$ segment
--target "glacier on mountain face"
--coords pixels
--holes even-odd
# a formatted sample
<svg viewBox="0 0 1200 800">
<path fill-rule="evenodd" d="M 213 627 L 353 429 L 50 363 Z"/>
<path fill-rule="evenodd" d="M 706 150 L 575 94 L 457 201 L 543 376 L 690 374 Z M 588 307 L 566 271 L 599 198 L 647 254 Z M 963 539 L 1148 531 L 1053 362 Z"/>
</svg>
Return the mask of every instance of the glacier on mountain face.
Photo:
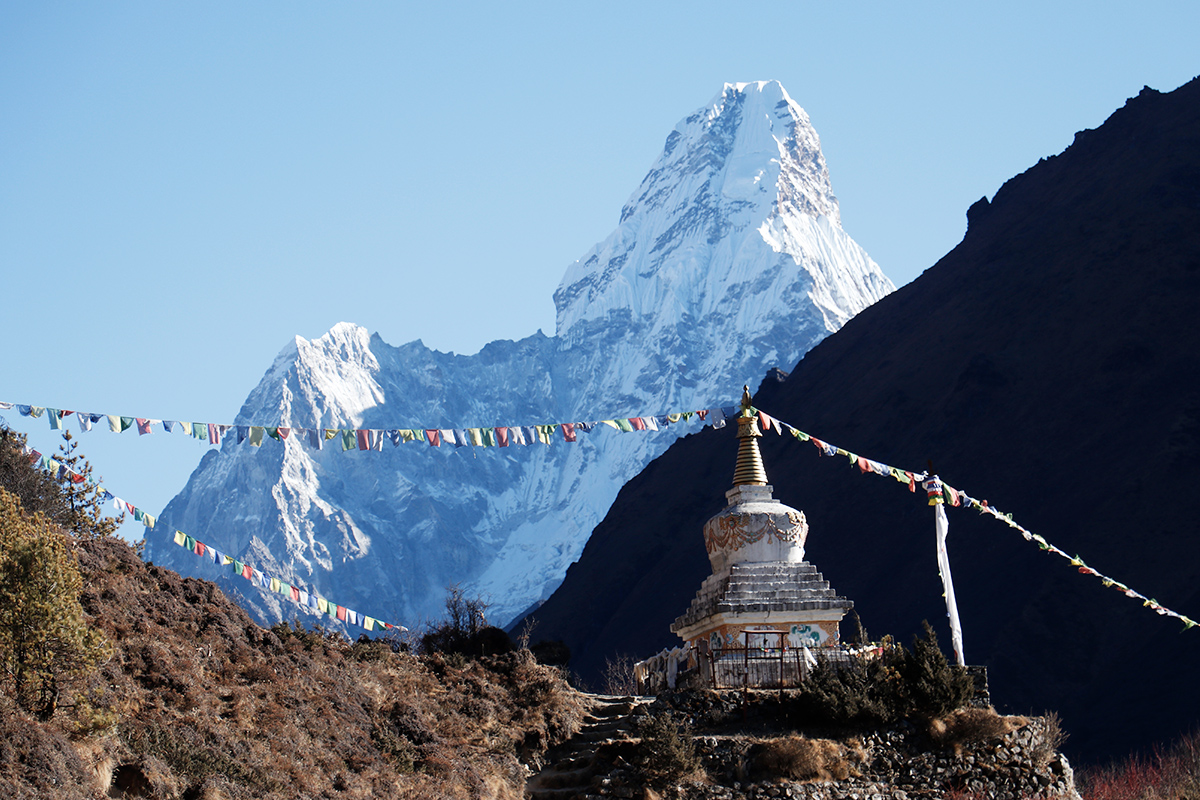
<svg viewBox="0 0 1200 800">
<path fill-rule="evenodd" d="M 312 342 L 299 337 L 285 347 L 238 413 L 237 425 L 383 429 L 509 426 L 644 416 L 732 405 L 744 383 L 754 386 L 771 367 L 789 369 L 818 341 L 895 287 L 843 229 L 817 135 L 806 114 L 776 81 L 727 85 L 711 103 L 682 120 L 668 136 L 662 153 L 624 207 L 616 231 L 569 267 L 555 294 L 556 334 L 492 342 L 471 357 L 431 351 L 418 340 L 396 347 L 354 324 L 341 323 Z M 620 433 L 602 425 L 571 443 L 493 448 L 384 444 L 382 451 L 346 451 L 335 440 L 319 451 L 294 437 L 253 447 L 228 441 L 207 455 L 159 518 L 164 530 L 177 529 L 302 588 L 373 617 L 411 626 L 440 616 L 447 586 L 456 583 L 490 600 L 492 622 L 505 623 L 555 589 L 623 484 L 698 421 L 651 433 Z M 216 580 L 266 623 L 299 617 L 308 612 L 176 547 L 148 538 L 148 558 L 187 574 Z"/>
</svg>

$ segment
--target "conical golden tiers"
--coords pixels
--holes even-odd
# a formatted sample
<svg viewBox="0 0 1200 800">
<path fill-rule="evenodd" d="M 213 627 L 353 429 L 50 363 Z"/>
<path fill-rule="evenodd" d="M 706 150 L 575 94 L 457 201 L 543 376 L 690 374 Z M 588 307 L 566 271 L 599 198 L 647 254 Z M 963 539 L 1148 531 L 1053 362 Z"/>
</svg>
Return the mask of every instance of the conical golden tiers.
<svg viewBox="0 0 1200 800">
<path fill-rule="evenodd" d="M 767 485 L 768 481 L 763 464 L 757 440 L 761 435 L 757 425 L 757 416 L 752 407 L 748 387 L 744 387 L 741 412 L 737 418 L 738 426 L 739 447 L 733 482 L 733 486 L 752 485 Z"/>
</svg>

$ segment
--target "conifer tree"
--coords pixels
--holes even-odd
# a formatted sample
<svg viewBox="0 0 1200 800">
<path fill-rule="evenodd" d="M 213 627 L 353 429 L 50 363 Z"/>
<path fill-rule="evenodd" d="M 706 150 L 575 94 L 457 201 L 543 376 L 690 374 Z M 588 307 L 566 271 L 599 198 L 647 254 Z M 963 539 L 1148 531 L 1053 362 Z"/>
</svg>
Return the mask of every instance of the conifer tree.
<svg viewBox="0 0 1200 800">
<path fill-rule="evenodd" d="M 71 471 L 61 473 L 58 481 L 64 501 L 63 513 L 54 519 L 64 528 L 83 538 L 97 538 L 114 535 L 125 517 L 124 511 L 117 517 L 104 517 L 102 493 L 99 482 L 92 479 L 93 468 L 86 458 L 76 452 L 78 445 L 68 430 L 63 432 L 63 441 L 55 458 L 58 462 L 66 466 Z"/>
<path fill-rule="evenodd" d="M 58 519 L 65 513 L 66 503 L 61 488 L 54 478 L 32 465 L 31 458 L 25 451 L 27 435 L 0 425 L 0 485 L 16 496 L 27 513 L 39 512 L 51 519 Z"/>
<path fill-rule="evenodd" d="M 16 497 L 0 487 L 0 679 L 5 689 L 24 710 L 46 721 L 54 715 L 61 691 L 75 680 L 88 674 L 109 657 L 112 649 L 103 633 L 87 625 L 79 599 L 81 576 L 66 535 L 40 514 L 26 515 Z"/>
</svg>

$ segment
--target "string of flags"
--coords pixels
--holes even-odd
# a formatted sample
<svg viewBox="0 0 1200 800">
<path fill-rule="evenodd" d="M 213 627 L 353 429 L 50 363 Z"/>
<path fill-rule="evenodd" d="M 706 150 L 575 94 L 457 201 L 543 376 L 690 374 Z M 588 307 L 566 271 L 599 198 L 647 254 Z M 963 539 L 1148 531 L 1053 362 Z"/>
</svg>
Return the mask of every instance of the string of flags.
<svg viewBox="0 0 1200 800">
<path fill-rule="evenodd" d="M 235 574 L 239 575 L 261 589 L 287 597 L 297 604 L 337 619 L 348 624 L 361 626 L 368 631 L 397 629 L 405 632 L 407 628 L 380 620 L 335 603 L 271 575 L 247 563 L 233 557 L 176 529 L 173 542 L 201 557 L 206 557 L 219 567 L 229 566 Z M 36 450 L 26 447 L 26 453 L 30 458 L 30 463 L 48 472 L 58 480 L 68 480 L 73 483 L 83 483 L 87 478 L 53 457 L 47 457 Z M 128 512 L 149 529 L 155 528 L 156 518 L 101 487 L 97 486 L 103 501 L 112 503 L 118 513 Z"/>
<path fill-rule="evenodd" d="M 261 447 L 265 436 L 283 443 L 292 437 L 320 450 L 328 440 L 340 445 L 342 450 L 382 450 L 385 440 L 396 446 L 410 442 L 423 442 L 435 447 L 445 445 L 480 447 L 526 446 L 540 443 L 548 445 L 561 435 L 563 442 L 576 442 L 579 435 L 603 425 L 622 432 L 653 431 L 695 418 L 720 429 L 739 413 L 738 405 L 643 417 L 574 422 L 560 422 L 528 426 L 501 426 L 481 428 L 343 429 L 235 425 L 164 420 L 73 411 L 0 401 L 0 409 L 15 409 L 23 416 L 47 418 L 52 430 L 62 430 L 67 419 L 74 414 L 82 431 L 89 431 L 100 422 L 107 421 L 110 430 L 119 433 L 136 427 L 140 436 L 152 433 L 156 425 L 169 433 L 177 430 L 209 444 L 218 445 L 233 432 L 237 442 Z M 926 492 L 929 506 L 969 507 L 1009 525 L 1043 550 L 1066 559 L 1081 573 L 1099 578 L 1105 587 L 1114 588 L 1161 615 L 1179 619 L 1188 630 L 1198 623 L 1088 566 L 1078 555 L 1072 556 L 1014 521 L 1011 513 L 1003 513 L 985 500 L 979 500 L 927 473 L 904 470 L 856 454 L 822 440 L 752 407 L 765 431 L 787 432 L 798 440 L 812 443 L 823 456 L 842 456 L 862 472 L 891 477 L 915 493 L 920 485 Z M 945 548 L 945 531 L 939 527 L 939 566 L 946 591 L 949 615 L 956 622 L 948 560 L 940 557 Z M 111 501 L 118 511 L 127 511 L 149 528 L 154 528 L 155 517 L 102 489 L 105 502 Z M 45 468 L 59 474 L 65 466 L 36 454 Z M 280 591 L 299 601 L 299 589 L 280 583 Z M 954 626 L 955 651 L 961 660 L 961 631 Z M 306 597 L 304 604 L 325 611 L 312 603 L 312 597 Z M 204 550 L 197 555 L 209 553 L 209 546 L 196 542 Z M 354 613 L 354 618 L 382 622 Z M 327 608 L 341 609 L 325 601 Z M 190 538 L 183 534 L 185 547 Z"/>
<path fill-rule="evenodd" d="M 925 491 L 929 506 L 971 508 L 991 516 L 1020 532 L 1024 540 L 1035 542 L 1041 550 L 1058 556 L 1066 560 L 1082 574 L 1098 577 L 1105 587 L 1116 589 L 1132 599 L 1141 601 L 1143 606 L 1152 609 L 1159 615 L 1172 617 L 1181 621 L 1187 630 L 1197 626 L 1197 622 L 1160 604 L 1157 600 L 1146 596 L 1088 566 L 1078 555 L 1071 555 L 1014 521 L 1012 513 L 1004 513 L 984 500 L 979 500 L 927 473 L 905 470 L 866 458 L 826 442 L 772 417 L 757 409 L 752 409 L 759 417 L 764 431 L 774 429 L 779 435 L 786 431 L 799 441 L 809 442 L 816 447 L 820 455 L 846 457 L 852 467 L 856 467 L 864 474 L 870 473 L 894 479 L 915 493 L 920 485 Z M 948 563 L 943 576 L 944 582 L 948 583 Z M 952 597 L 952 587 L 947 597 L 949 603 Z M 944 547 L 944 535 L 939 546 Z"/>
<path fill-rule="evenodd" d="M 83 412 L 0 401 L 0 409 L 15 409 L 23 416 L 47 419 L 52 430 L 62 430 L 73 415 L 81 431 L 87 432 L 106 422 L 110 431 L 120 433 L 136 428 L 139 435 L 149 435 L 160 429 L 167 433 L 180 433 L 211 445 L 219 445 L 227 439 L 258 448 L 268 438 L 281 442 L 295 440 L 321 451 L 327 442 L 343 451 L 355 450 L 360 451 L 382 450 L 384 443 L 390 441 L 393 446 L 414 442 L 426 443 L 430 446 L 481 447 L 531 446 L 538 443 L 549 445 L 557 439 L 570 443 L 578 441 L 579 434 L 589 432 L 601 425 L 621 432 L 654 431 L 695 418 L 719 428 L 740 410 L 732 406 L 639 417 L 539 424 L 467 428 L 405 428 L 383 429 L 310 428 L 286 426 L 262 426 L 180 421 Z"/>
</svg>

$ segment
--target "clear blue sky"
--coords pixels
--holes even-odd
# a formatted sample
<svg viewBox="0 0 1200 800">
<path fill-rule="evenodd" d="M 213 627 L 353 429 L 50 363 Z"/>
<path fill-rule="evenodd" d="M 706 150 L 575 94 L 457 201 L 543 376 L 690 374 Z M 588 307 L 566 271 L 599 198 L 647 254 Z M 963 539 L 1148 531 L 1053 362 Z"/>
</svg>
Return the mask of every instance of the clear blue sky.
<svg viewBox="0 0 1200 800">
<path fill-rule="evenodd" d="M 1144 85 L 1169 91 L 1200 73 L 1200 3 L 1186 2 L 907 4 L 812 2 L 536 4 L 295 3 L 32 3 L 0 1 L 0 271 L 5 339 L 0 352 L 0 400 L 133 416 L 227 422 L 291 336 L 317 337 L 339 320 L 356 321 L 395 345 L 418 338 L 434 348 L 471 354 L 489 340 L 554 331 L 552 293 L 568 264 L 613 230 L 621 210 L 678 120 L 711 99 L 725 82 L 778 79 L 808 112 L 821 137 L 846 229 L 899 285 L 908 282 L 961 240 L 967 206 L 1044 157 L 1063 151 L 1077 130 L 1096 126 Z M 156 514 L 181 486 L 205 449 L 181 435 L 84 434 L 83 449 L 114 492 Z M 45 423 L 0 412 L 44 450 L 55 446 Z"/>
</svg>

